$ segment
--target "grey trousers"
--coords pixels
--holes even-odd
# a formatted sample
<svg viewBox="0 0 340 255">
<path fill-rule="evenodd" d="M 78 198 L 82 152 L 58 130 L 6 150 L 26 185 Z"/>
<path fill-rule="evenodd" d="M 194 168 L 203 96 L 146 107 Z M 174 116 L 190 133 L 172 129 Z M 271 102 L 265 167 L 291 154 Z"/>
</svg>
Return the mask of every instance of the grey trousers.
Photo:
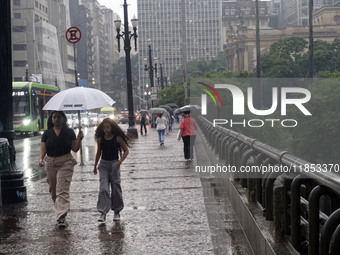
<svg viewBox="0 0 340 255">
<path fill-rule="evenodd" d="M 100 188 L 98 197 L 97 208 L 99 212 L 107 214 L 111 208 L 115 212 L 119 212 L 123 209 L 124 205 L 122 195 L 121 183 L 120 174 L 120 170 L 117 166 L 116 160 L 113 161 L 101 160 L 98 167 L 99 172 L 100 184 Z M 109 191 L 111 186 L 111 192 Z"/>
</svg>

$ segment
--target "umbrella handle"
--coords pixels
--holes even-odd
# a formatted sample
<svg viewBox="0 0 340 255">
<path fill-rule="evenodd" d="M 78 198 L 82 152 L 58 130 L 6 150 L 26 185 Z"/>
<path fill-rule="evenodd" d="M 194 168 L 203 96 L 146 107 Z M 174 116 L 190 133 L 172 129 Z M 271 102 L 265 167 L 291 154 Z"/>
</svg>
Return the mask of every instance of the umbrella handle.
<svg viewBox="0 0 340 255">
<path fill-rule="evenodd" d="M 80 140 L 80 157 L 81 159 L 80 166 L 84 166 L 83 158 L 82 143 Z M 79 129 L 79 133 L 81 130 L 81 126 L 82 126 L 80 114 L 80 110 L 78 110 L 78 115 Z"/>
</svg>

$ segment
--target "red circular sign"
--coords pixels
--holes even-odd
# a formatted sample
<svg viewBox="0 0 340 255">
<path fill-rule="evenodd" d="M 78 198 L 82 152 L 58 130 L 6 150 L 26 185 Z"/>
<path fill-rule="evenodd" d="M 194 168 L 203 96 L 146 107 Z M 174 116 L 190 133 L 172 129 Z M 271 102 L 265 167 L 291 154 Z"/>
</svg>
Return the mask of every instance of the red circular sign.
<svg viewBox="0 0 340 255">
<path fill-rule="evenodd" d="M 81 30 L 80 32 L 79 28 L 75 27 L 71 27 L 66 31 L 65 35 L 68 42 L 72 43 L 76 43 L 80 41 L 81 37 Z"/>
</svg>

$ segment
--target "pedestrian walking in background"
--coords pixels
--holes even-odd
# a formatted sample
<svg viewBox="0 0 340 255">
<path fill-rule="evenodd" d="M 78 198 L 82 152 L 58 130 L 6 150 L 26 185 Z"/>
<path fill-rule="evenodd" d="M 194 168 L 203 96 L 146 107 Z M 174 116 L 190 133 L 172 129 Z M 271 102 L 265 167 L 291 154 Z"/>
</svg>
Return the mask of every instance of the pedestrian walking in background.
<svg viewBox="0 0 340 255">
<path fill-rule="evenodd" d="M 169 132 L 172 131 L 172 127 L 174 122 L 174 118 L 173 115 L 169 114 Z"/>
<path fill-rule="evenodd" d="M 98 220 L 100 222 L 105 222 L 106 216 L 110 209 L 114 211 L 114 216 L 113 220 L 116 221 L 120 220 L 120 212 L 124 207 L 121 184 L 120 171 L 120 166 L 129 153 L 128 144 L 129 139 L 121 128 L 117 124 L 116 122 L 109 118 L 105 118 L 97 128 L 95 132 L 95 138 L 97 142 L 97 149 L 93 173 L 97 175 L 97 167 L 98 161 L 99 178 L 100 184 L 97 205 L 97 209 L 101 214 Z"/>
<path fill-rule="evenodd" d="M 159 114 L 159 115 L 156 119 L 156 125 L 157 125 L 156 129 L 158 133 L 159 140 L 160 146 L 162 146 L 164 145 L 165 135 L 165 131 L 167 126 L 167 122 L 166 118 L 161 115 L 163 114 Z"/>
<path fill-rule="evenodd" d="M 181 136 L 184 144 L 184 158 L 188 161 L 192 160 L 194 158 L 193 154 L 195 141 L 197 133 L 196 134 L 197 124 L 195 120 L 196 119 L 191 118 L 190 115 L 190 111 L 186 112 L 184 112 L 184 117 L 181 121 L 179 128 L 182 132 Z"/>
<path fill-rule="evenodd" d="M 67 127 L 67 118 L 64 112 L 60 111 L 53 111 L 48 120 L 48 129 L 44 131 L 41 141 L 39 156 L 39 166 L 42 167 L 44 166 L 47 174 L 47 181 L 49 185 L 49 190 L 54 204 L 56 220 L 59 227 L 65 227 L 66 223 L 65 219 L 70 208 L 70 198 L 69 191 L 74 169 L 76 162 L 70 152 L 72 151 L 77 152 L 80 148 L 83 137 L 82 131 L 80 131 L 76 137 L 74 130 Z"/>
<path fill-rule="evenodd" d="M 140 125 L 140 131 L 142 136 L 143 134 L 143 129 L 144 127 L 144 131 L 145 135 L 147 135 L 146 120 L 146 115 L 147 114 L 143 113 L 141 118 Z"/>
</svg>

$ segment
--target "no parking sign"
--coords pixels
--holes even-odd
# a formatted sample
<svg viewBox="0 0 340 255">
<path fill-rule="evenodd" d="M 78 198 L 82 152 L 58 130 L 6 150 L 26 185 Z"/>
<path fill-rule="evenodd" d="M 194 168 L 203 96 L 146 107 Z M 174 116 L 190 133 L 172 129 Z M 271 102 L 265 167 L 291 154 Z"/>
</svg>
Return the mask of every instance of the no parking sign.
<svg viewBox="0 0 340 255">
<path fill-rule="evenodd" d="M 71 27 L 66 31 L 65 35 L 68 42 L 72 43 L 76 43 L 80 41 L 81 37 L 81 32 L 79 28 L 75 27 Z"/>
</svg>

